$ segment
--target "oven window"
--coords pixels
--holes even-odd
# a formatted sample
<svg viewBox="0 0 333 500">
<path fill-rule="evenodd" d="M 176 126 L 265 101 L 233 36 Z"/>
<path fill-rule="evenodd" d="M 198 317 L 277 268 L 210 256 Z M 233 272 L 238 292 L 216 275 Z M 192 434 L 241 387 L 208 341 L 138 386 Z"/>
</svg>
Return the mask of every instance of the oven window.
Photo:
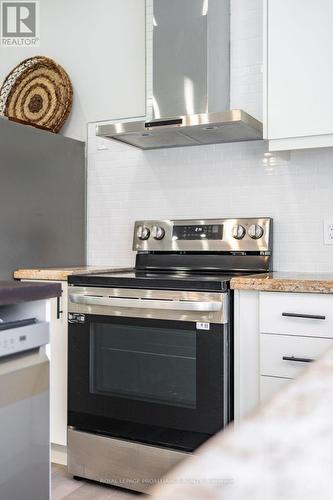
<svg viewBox="0 0 333 500">
<path fill-rule="evenodd" d="M 100 323 L 91 323 L 91 345 L 90 392 L 95 394 L 120 397 L 183 407 L 196 408 L 196 330 L 170 328 L 135 326 L 122 324 Z"/>
</svg>

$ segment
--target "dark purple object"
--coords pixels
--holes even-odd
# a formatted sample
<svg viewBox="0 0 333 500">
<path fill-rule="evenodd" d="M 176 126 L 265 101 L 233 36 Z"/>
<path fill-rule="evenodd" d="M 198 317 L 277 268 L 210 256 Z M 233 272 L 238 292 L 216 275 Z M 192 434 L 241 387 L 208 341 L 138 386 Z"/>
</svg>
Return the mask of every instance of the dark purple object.
<svg viewBox="0 0 333 500">
<path fill-rule="evenodd" d="M 0 305 L 8 305 L 31 301 L 47 299 L 61 296 L 61 285 L 57 283 L 38 283 L 7 281 L 0 281 Z"/>
</svg>

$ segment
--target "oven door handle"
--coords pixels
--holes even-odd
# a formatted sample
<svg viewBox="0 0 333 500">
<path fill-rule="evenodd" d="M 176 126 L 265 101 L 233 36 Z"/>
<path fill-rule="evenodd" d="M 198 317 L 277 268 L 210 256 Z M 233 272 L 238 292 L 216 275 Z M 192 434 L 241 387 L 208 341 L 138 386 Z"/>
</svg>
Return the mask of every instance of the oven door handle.
<svg viewBox="0 0 333 500">
<path fill-rule="evenodd" d="M 80 294 L 75 294 L 69 294 L 69 298 L 72 303 L 96 306 L 103 306 L 121 308 L 152 309 L 169 310 L 186 311 L 209 312 L 222 311 L 222 302 L 216 301 L 185 301 L 165 300 L 143 299 L 108 297 L 103 297 Z"/>
</svg>

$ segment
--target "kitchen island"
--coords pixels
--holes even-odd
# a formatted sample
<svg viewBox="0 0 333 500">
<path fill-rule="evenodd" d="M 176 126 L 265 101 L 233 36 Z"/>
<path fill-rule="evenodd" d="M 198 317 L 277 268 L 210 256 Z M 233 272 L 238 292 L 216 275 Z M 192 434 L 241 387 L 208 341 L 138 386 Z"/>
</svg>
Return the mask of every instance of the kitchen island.
<svg viewBox="0 0 333 500">
<path fill-rule="evenodd" d="M 49 362 L 45 347 L 49 341 L 48 307 L 50 301 L 60 296 L 61 286 L 57 284 L 4 282 L 0 280 L 0 443 L 0 498 L 11 500 L 25 498 L 26 500 L 49 499 Z"/>
<path fill-rule="evenodd" d="M 154 500 L 218 499 L 229 500 L 311 500 L 315 498 L 332 499 L 333 479 L 332 471 L 333 467 L 333 350 L 331 350 L 316 362 L 299 378 L 286 386 L 269 401 L 261 406 L 238 425 L 218 434 L 207 443 L 192 457 L 174 470 L 152 491 Z"/>
<path fill-rule="evenodd" d="M 12 305 L 25 302 L 48 299 L 61 296 L 61 287 L 59 284 L 51 283 L 21 283 L 13 281 L 0 281 L 0 306 L 7 305 Z"/>
</svg>

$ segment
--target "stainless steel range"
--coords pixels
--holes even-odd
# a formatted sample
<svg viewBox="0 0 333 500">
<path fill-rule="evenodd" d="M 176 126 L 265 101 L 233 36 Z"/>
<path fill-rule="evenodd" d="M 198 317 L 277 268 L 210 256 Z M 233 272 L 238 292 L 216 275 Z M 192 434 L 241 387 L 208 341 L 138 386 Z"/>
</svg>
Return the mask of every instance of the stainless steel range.
<svg viewBox="0 0 333 500">
<path fill-rule="evenodd" d="M 69 277 L 69 332 L 68 469 L 71 474 L 143 492 L 175 465 L 233 419 L 233 331 L 232 324 L 233 298 L 229 286 L 230 278 L 236 274 L 266 272 L 272 269 L 272 221 L 269 217 L 248 219 L 232 219 L 141 221 L 135 222 L 133 248 L 136 253 L 136 268 L 128 272 Z"/>
</svg>

